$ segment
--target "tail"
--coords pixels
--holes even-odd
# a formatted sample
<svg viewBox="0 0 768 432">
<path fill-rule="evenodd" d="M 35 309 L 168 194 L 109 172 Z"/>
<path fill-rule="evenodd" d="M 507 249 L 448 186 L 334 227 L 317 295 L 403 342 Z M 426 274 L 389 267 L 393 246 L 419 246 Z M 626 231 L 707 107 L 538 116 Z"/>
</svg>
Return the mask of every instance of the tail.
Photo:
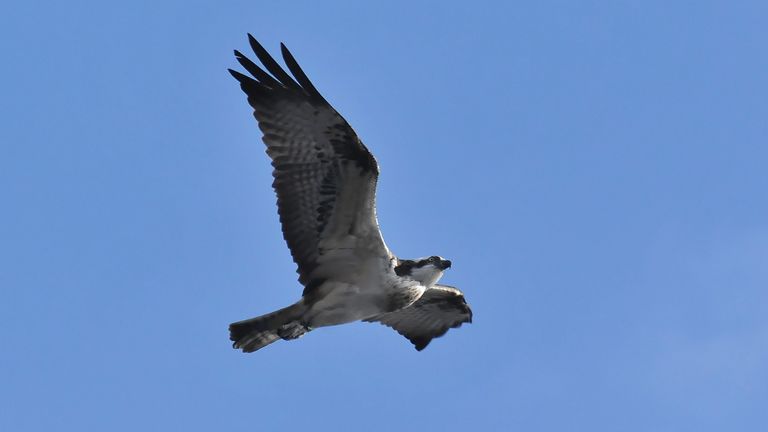
<svg viewBox="0 0 768 432">
<path fill-rule="evenodd" d="M 288 340 L 300 337 L 310 330 L 299 321 L 305 310 L 304 302 L 300 301 L 295 304 L 271 313 L 258 317 L 233 323 L 229 325 L 230 338 L 233 342 L 233 348 L 240 349 L 244 352 L 253 352 L 282 338 Z"/>
</svg>

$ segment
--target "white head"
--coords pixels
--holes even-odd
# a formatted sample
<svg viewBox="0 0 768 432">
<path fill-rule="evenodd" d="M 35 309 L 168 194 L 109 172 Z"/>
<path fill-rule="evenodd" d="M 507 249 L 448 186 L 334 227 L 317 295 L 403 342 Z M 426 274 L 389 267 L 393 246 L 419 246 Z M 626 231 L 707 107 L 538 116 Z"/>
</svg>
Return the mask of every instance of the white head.
<svg viewBox="0 0 768 432">
<path fill-rule="evenodd" d="M 423 258 L 412 260 L 398 260 L 394 269 L 398 276 L 410 278 L 419 282 L 426 287 L 430 287 L 436 283 L 442 276 L 445 270 L 451 267 L 451 261 L 442 258 L 438 256 Z"/>
</svg>

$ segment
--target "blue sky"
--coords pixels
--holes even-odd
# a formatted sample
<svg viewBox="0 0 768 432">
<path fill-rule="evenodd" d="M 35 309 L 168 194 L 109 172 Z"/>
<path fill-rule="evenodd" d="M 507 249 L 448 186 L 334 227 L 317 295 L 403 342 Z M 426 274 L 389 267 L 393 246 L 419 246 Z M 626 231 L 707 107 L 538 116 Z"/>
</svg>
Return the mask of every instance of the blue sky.
<svg viewBox="0 0 768 432">
<path fill-rule="evenodd" d="M 768 5 L 764 2 L 563 1 L 462 3 L 366 2 L 74 2 L 4 2 L 0 9 L 1 53 L 0 212 L 0 429 L 9 431 L 70 430 L 367 430 L 684 431 L 763 430 L 768 421 L 768 121 Z M 401 257 L 441 254 L 455 263 L 443 281 L 462 288 L 474 310 L 475 323 L 450 332 L 419 354 L 406 340 L 385 327 L 364 323 L 321 329 L 296 342 L 280 342 L 249 356 L 230 349 L 227 324 L 290 304 L 301 294 L 294 267 L 279 231 L 268 160 L 245 98 L 225 68 L 237 66 L 231 49 L 246 51 L 249 31 L 275 54 L 283 40 L 319 89 L 355 128 L 380 162 L 379 217 L 387 244 Z"/>
</svg>

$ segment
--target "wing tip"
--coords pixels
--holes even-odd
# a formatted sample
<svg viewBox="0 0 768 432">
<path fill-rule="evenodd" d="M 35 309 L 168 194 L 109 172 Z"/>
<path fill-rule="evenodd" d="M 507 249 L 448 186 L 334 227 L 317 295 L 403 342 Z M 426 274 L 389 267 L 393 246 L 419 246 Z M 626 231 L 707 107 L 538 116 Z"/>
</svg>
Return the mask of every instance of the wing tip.
<svg viewBox="0 0 768 432">
<path fill-rule="evenodd" d="M 248 77 L 241 73 L 237 71 L 230 68 L 227 69 L 227 70 L 234 78 L 240 82 L 243 82 L 244 79 L 248 78 Z"/>
<path fill-rule="evenodd" d="M 255 77 L 257 82 L 269 88 L 276 89 L 280 87 L 298 92 L 309 98 L 313 103 L 330 106 L 329 102 L 322 96 L 303 71 L 284 42 L 280 42 L 280 50 L 284 61 L 290 74 L 283 68 L 267 50 L 251 33 L 247 33 L 249 45 L 261 63 L 261 67 L 253 62 L 239 50 L 235 49 L 234 54 L 238 62 L 251 74 Z"/>
<path fill-rule="evenodd" d="M 430 341 L 428 341 L 424 343 L 420 343 L 412 342 L 414 346 L 415 349 L 419 352 L 423 351 L 428 345 L 429 345 Z"/>
<path fill-rule="evenodd" d="M 263 48 L 261 45 L 253 35 L 249 32 L 248 31 L 247 35 L 249 43 L 251 46 L 256 45 L 262 48 L 263 50 Z"/>
</svg>

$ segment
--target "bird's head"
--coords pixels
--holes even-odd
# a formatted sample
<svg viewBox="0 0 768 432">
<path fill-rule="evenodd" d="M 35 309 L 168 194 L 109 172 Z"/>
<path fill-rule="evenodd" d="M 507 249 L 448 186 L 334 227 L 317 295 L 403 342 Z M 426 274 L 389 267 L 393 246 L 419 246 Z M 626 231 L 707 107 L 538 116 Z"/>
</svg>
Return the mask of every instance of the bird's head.
<svg viewBox="0 0 768 432">
<path fill-rule="evenodd" d="M 430 287 L 436 283 L 442 276 L 445 270 L 451 267 L 451 261 L 438 256 L 432 256 L 430 257 L 422 258 L 411 260 L 404 260 L 398 259 L 394 271 L 398 276 L 411 278 L 419 282 L 426 287 Z"/>
</svg>

